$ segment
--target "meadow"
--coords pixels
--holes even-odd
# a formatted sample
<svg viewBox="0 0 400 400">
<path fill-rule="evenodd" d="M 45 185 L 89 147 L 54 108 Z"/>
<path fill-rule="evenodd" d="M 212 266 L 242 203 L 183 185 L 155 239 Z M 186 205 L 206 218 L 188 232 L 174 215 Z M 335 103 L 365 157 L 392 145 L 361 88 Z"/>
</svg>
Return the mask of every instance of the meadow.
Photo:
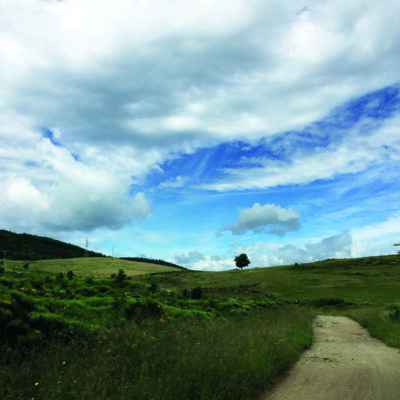
<svg viewBox="0 0 400 400">
<path fill-rule="evenodd" d="M 45 260 L 27 263 L 22 261 L 7 261 L 0 282 L 0 399 L 14 399 L 246 399 L 253 398 L 298 359 L 303 350 L 312 344 L 311 322 L 316 313 L 346 315 L 357 320 L 375 336 L 391 346 L 400 348 L 400 257 L 396 255 L 344 260 L 327 260 L 323 262 L 277 267 L 216 272 L 196 272 L 128 261 L 108 259 Z"/>
</svg>

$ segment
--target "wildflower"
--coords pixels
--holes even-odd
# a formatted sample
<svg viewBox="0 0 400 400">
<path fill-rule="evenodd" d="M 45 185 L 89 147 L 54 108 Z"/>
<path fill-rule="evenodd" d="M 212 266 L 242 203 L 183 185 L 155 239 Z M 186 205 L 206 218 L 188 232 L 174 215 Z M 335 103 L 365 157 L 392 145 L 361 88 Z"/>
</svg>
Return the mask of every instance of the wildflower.
<svg viewBox="0 0 400 400">
<path fill-rule="evenodd" d="M 64 360 L 62 364 L 65 365 L 66 363 Z"/>
<path fill-rule="evenodd" d="M 39 382 L 37 382 L 36 381 L 35 386 L 39 385 Z"/>
</svg>

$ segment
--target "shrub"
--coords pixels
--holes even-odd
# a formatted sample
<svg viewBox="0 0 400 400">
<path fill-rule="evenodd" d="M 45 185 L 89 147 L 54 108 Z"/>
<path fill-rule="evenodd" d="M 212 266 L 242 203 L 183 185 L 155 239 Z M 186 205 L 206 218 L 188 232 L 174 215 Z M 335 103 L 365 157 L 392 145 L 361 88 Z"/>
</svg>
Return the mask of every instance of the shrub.
<svg viewBox="0 0 400 400">
<path fill-rule="evenodd" d="M 194 299 L 201 299 L 202 297 L 202 288 L 200 287 L 195 287 L 191 292 L 191 298 Z"/>
<path fill-rule="evenodd" d="M 29 267 L 29 263 L 24 263 L 23 266 L 24 269 L 28 269 Z"/>
<path fill-rule="evenodd" d="M 24 322 L 20 319 L 13 319 L 5 326 L 5 330 L 8 337 L 10 337 L 18 335 L 23 335 L 28 333 L 29 332 L 29 328 L 28 324 Z"/>
<path fill-rule="evenodd" d="M 56 277 L 56 281 L 60 281 L 64 279 L 64 275 L 61 271 Z"/>
<path fill-rule="evenodd" d="M 160 286 L 158 284 L 153 282 L 148 289 L 149 292 L 154 293 L 159 292 L 160 290 Z"/>
<path fill-rule="evenodd" d="M 160 317 L 164 311 L 162 307 L 158 302 L 148 299 L 146 300 L 129 303 L 124 307 L 124 311 L 125 315 L 128 319 L 133 319 L 140 322 L 147 318 L 152 317 Z"/>
<path fill-rule="evenodd" d="M 350 305 L 353 303 L 346 302 L 342 299 L 334 298 L 320 298 L 322 299 L 318 299 L 311 301 L 311 305 L 314 307 L 326 307 L 324 306 L 333 307 L 340 307 L 338 308 L 344 307 L 348 305 Z"/>
<path fill-rule="evenodd" d="M 13 316 L 13 315 L 12 311 L 8 309 L 0 308 L 0 323 L 3 327 L 5 325 L 12 320 Z"/>
<path fill-rule="evenodd" d="M 127 277 L 124 271 L 125 270 L 119 269 L 118 273 L 115 279 L 116 282 L 118 283 L 122 283 Z"/>
<path fill-rule="evenodd" d="M 400 319 L 400 306 L 395 305 L 391 305 L 386 308 L 387 311 L 389 311 L 388 315 L 391 320 L 394 321 L 399 321 Z"/>
<path fill-rule="evenodd" d="M 30 322 L 32 327 L 43 332 L 47 334 L 60 332 L 68 325 L 61 316 L 52 313 L 48 313 L 42 314 L 35 312 L 33 312 L 30 318 Z"/>
<path fill-rule="evenodd" d="M 66 275 L 68 280 L 73 280 L 71 279 L 75 276 L 74 275 L 73 271 L 68 271 Z"/>
</svg>

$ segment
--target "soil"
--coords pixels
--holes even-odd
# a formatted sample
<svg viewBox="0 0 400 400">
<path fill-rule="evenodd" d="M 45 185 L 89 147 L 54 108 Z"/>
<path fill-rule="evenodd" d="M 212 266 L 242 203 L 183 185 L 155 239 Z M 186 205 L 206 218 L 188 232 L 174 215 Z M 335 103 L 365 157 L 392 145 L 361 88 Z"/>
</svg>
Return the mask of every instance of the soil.
<svg viewBox="0 0 400 400">
<path fill-rule="evenodd" d="M 354 321 L 346 317 L 318 316 L 314 323 L 314 342 L 311 348 L 305 351 L 298 363 L 279 380 L 270 391 L 264 392 L 256 400 L 400 400 L 400 350 L 388 347 L 380 341 L 371 337 L 367 331 Z"/>
</svg>

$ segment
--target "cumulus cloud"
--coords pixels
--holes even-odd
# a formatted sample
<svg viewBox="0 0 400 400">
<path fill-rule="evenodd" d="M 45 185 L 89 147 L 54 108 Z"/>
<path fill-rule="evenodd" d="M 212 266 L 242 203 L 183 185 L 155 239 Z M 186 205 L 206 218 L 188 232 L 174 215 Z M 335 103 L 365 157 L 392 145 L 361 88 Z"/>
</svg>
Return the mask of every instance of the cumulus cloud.
<svg viewBox="0 0 400 400">
<path fill-rule="evenodd" d="M 14 138 L 15 148 L 7 150 L 3 148 L 0 150 L 1 164 L 9 172 L 0 177 L 0 190 L 2 194 L 0 201 L 0 217 L 3 226 L 15 229 L 32 229 L 45 228 L 51 231 L 92 230 L 101 227 L 118 228 L 133 220 L 147 217 L 149 213 L 149 206 L 144 193 L 138 192 L 131 198 L 127 192 L 131 179 L 127 174 L 117 173 L 118 179 L 113 173 L 119 170 L 118 162 L 108 165 L 111 160 L 103 154 L 97 162 L 90 163 L 79 161 L 63 146 L 54 144 L 52 140 L 37 133 L 30 138 L 28 134 L 25 140 Z M 92 154 L 91 159 L 96 157 Z"/>
<path fill-rule="evenodd" d="M 196 250 L 192 251 L 187 252 L 189 253 L 183 254 L 179 254 L 174 256 L 174 259 L 177 264 L 180 265 L 187 267 L 191 266 L 200 261 L 202 261 L 206 259 L 205 255 Z"/>
<path fill-rule="evenodd" d="M 197 250 L 193 250 L 188 252 L 184 254 L 175 255 L 172 260 L 173 262 L 177 264 L 193 270 L 221 271 L 234 268 L 235 264 L 233 258 L 229 258 L 220 256 L 205 255 Z"/>
<path fill-rule="evenodd" d="M 309 262 L 331 258 L 348 258 L 352 256 L 353 242 L 351 232 L 342 232 L 342 233 L 318 239 L 305 239 L 303 244 L 290 244 L 272 243 L 258 242 L 255 244 L 244 246 L 236 246 L 236 253 L 247 253 L 251 259 L 253 267 L 264 267 L 280 265 L 289 265 L 296 262 L 300 263 Z"/>
<path fill-rule="evenodd" d="M 295 231 L 299 229 L 300 223 L 299 224 L 300 215 L 298 212 L 290 208 L 286 209 L 273 204 L 266 204 L 262 206 L 256 202 L 251 208 L 244 209 L 240 211 L 237 223 L 234 224 L 223 229 L 222 231 L 230 231 L 235 235 L 244 235 L 248 230 L 258 233 L 265 232 L 281 236 L 290 231 Z"/>
<path fill-rule="evenodd" d="M 149 0 L 79 1 L 4 0 L 1 5 L 0 20 L 0 187 L 2 192 L 0 222 L 6 227 L 43 226 L 56 230 L 115 228 L 150 214 L 145 192 L 136 194 L 131 185 L 143 183 L 150 172 L 169 160 L 203 147 L 234 140 L 256 140 L 288 130 L 299 129 L 327 115 L 333 108 L 354 97 L 400 81 L 400 28 L 396 18 L 400 11 L 398 0 L 388 0 L 383 7 L 380 2 L 311 0 L 305 9 L 300 9 L 297 1 L 223 0 L 218 2 L 199 0 L 190 2 Z M 376 135 L 342 142 L 315 154 L 297 154 L 285 161 L 253 160 L 260 168 L 224 170 L 227 178 L 207 187 L 220 191 L 303 183 L 331 177 L 336 173 L 350 173 L 361 170 L 381 157 L 395 157 L 398 147 L 392 147 L 392 153 L 373 144 L 381 138 Z M 262 224 L 251 219 L 256 210 L 246 212 L 229 230 L 238 235 L 248 230 L 283 234 L 298 227 L 296 211 L 265 210 L 261 212 Z M 188 184 L 183 176 L 172 181 L 167 177 L 161 189 Z M 55 133 L 53 139 L 42 137 L 43 126 Z M 394 129 L 389 135 L 396 144 Z"/>
</svg>

